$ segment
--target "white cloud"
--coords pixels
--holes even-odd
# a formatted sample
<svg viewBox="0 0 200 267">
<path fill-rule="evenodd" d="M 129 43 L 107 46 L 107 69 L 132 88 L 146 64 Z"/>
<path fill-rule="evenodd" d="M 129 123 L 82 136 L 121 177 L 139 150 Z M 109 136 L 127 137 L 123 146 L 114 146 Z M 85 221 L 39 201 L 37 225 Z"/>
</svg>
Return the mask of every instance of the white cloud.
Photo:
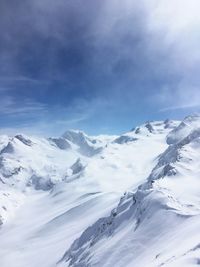
<svg viewBox="0 0 200 267">
<path fill-rule="evenodd" d="M 116 27 L 116 22 L 119 27 L 124 27 L 119 22 L 126 17 L 128 18 L 140 17 L 139 24 L 135 25 L 134 20 L 128 19 L 129 25 L 127 27 L 128 31 L 135 30 L 138 26 L 144 34 L 144 38 L 149 38 L 146 44 L 144 53 L 148 52 L 154 58 L 156 54 L 159 61 L 157 66 L 153 60 L 152 67 L 159 73 L 161 67 L 163 58 L 158 54 L 165 55 L 164 59 L 169 67 L 165 72 L 169 72 L 172 81 L 162 79 L 162 88 L 156 88 L 156 93 L 152 97 L 151 102 L 157 100 L 159 105 L 164 106 L 163 111 L 195 107 L 198 107 L 200 102 L 200 51 L 199 47 L 200 43 L 200 0 L 148 0 L 136 1 L 128 0 L 122 1 L 113 0 L 105 2 L 103 12 L 103 20 L 100 15 L 98 22 L 93 26 L 99 29 L 97 37 L 110 42 L 118 43 L 118 30 Z"/>
<path fill-rule="evenodd" d="M 156 95 L 152 97 L 151 101 L 155 101 L 155 98 L 160 106 L 164 106 L 160 111 L 194 108 L 200 106 L 200 78 L 199 74 L 200 70 L 200 51 L 199 47 L 200 41 L 200 18 L 199 14 L 200 10 L 200 1 L 196 0 L 162 0 L 164 1 L 154 0 L 149 1 L 144 0 L 146 10 L 148 10 L 148 21 L 147 25 L 148 29 L 157 39 L 157 45 L 155 42 L 155 48 L 160 49 L 159 45 L 164 48 L 168 54 L 169 65 L 171 73 L 174 74 L 176 81 L 170 83 L 169 81 L 163 81 L 162 88 L 158 88 Z"/>
</svg>

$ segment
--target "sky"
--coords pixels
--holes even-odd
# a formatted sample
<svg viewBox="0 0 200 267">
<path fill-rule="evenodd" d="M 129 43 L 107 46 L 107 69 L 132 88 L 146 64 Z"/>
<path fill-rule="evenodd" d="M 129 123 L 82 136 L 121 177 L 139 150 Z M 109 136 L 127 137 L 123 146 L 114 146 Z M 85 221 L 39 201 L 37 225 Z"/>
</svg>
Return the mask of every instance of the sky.
<svg viewBox="0 0 200 267">
<path fill-rule="evenodd" d="M 0 0 L 0 133 L 7 133 L 11 134 L 19 132 L 49 136 L 54 135 L 60 135 L 69 128 L 85 130 L 88 134 L 118 134 L 128 130 L 139 124 L 149 120 L 180 119 L 189 114 L 200 111 L 200 15 L 200 0 L 122 0 L 22 0 Z"/>
</svg>

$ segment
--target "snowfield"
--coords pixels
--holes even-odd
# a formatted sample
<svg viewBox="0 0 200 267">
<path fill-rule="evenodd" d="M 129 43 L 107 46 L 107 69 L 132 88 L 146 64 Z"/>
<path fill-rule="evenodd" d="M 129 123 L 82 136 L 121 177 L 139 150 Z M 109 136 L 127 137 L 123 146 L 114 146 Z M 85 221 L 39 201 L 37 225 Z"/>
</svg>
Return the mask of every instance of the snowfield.
<svg viewBox="0 0 200 267">
<path fill-rule="evenodd" d="M 21 134 L 12 137 L 6 136 L 0 136 L 0 267 L 7 267 L 102 267 L 189 267 L 200 265 L 200 115 L 187 116 L 183 121 L 156 121 L 143 124 L 120 136 L 89 136 L 80 131 L 70 130 L 58 138 L 42 138 L 26 136 Z"/>
</svg>

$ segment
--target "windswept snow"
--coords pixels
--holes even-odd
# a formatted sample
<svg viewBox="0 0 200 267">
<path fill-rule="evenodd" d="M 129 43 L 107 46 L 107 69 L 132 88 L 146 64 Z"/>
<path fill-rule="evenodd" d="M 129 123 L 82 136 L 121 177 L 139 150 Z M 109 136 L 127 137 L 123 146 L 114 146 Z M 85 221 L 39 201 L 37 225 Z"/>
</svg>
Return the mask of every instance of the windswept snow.
<svg viewBox="0 0 200 267">
<path fill-rule="evenodd" d="M 70 130 L 64 133 L 62 137 L 45 139 L 19 135 L 12 137 L 4 136 L 0 137 L 0 244 L 0 267 L 39 267 L 65 267 L 69 266 L 86 267 L 162 267 L 185 267 L 196 266 L 200 264 L 200 200 L 199 196 L 200 180 L 200 118 L 197 114 L 186 118 L 181 122 L 168 120 L 164 121 L 147 122 L 120 136 L 101 136 L 91 137 L 80 131 Z"/>
</svg>

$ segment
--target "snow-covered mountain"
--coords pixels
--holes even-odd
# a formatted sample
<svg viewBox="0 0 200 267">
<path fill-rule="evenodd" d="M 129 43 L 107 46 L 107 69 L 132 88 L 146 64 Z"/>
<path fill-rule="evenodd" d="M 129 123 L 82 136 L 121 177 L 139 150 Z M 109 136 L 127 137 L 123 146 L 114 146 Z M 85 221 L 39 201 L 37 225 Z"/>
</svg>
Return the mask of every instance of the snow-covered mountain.
<svg viewBox="0 0 200 267">
<path fill-rule="evenodd" d="M 200 265 L 200 115 L 187 116 L 183 121 L 156 121 L 143 124 L 120 136 L 103 136 L 91 137 L 80 131 L 69 130 L 59 138 L 46 138 L 29 137 L 21 134 L 13 137 L 0 136 L 0 267 L 39 267 L 65 267 L 70 266 L 87 267 L 91 266 L 100 267 L 162 267 L 185 267 Z"/>
</svg>

